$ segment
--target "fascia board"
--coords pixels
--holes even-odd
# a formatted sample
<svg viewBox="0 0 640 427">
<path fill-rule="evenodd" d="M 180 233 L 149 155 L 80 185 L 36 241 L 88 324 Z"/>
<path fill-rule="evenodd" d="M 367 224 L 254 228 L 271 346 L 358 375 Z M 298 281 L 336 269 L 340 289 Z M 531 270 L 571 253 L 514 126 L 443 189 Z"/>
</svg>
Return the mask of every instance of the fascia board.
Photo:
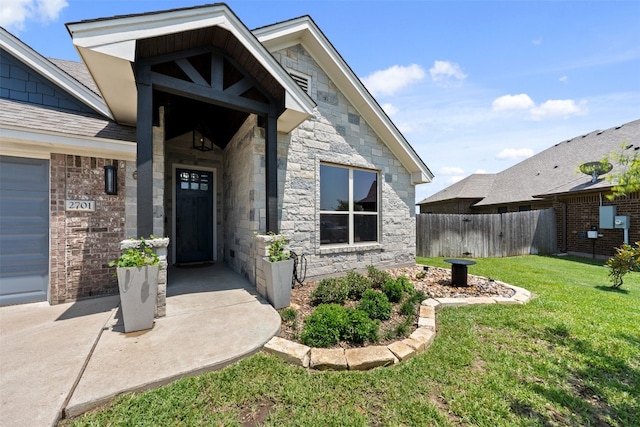
<svg viewBox="0 0 640 427">
<path fill-rule="evenodd" d="M 354 107 L 370 125 L 391 151 L 411 174 L 413 184 L 427 183 L 433 179 L 433 175 L 381 108 L 326 38 L 307 16 L 294 20 L 254 30 L 256 36 L 271 52 L 300 43 L 330 77 L 333 82 Z"/>
<path fill-rule="evenodd" d="M 42 75 L 45 78 L 63 89 L 69 94 L 90 108 L 108 118 L 113 118 L 103 99 L 88 88 L 69 75 L 54 64 L 17 39 L 4 30 L 0 30 L 0 45 L 19 60 Z"/>
<path fill-rule="evenodd" d="M 255 37 L 237 17 L 225 5 L 173 11 L 163 13 L 142 15 L 68 24 L 67 27 L 73 38 L 73 42 L 80 51 L 96 51 L 123 60 L 135 62 L 136 40 L 214 26 L 219 26 L 231 32 L 245 47 L 273 76 L 285 90 L 289 98 L 288 105 L 297 107 L 300 113 L 309 117 L 313 112 L 315 104 L 311 99 L 291 78 L 265 47 L 261 45 Z M 84 60 L 90 60 L 87 55 L 81 53 Z M 87 66 L 92 70 L 93 64 L 87 62 Z M 99 87 L 105 86 L 97 81 Z M 135 84 L 130 90 L 135 91 Z"/>
<path fill-rule="evenodd" d="M 110 158 L 132 161 L 136 159 L 136 143 L 111 139 L 73 135 L 56 132 L 39 131 L 11 126 L 2 126 L 0 130 L 0 153 L 7 155 L 18 155 L 32 157 L 37 154 L 43 155 L 47 153 L 58 153 Z"/>
</svg>

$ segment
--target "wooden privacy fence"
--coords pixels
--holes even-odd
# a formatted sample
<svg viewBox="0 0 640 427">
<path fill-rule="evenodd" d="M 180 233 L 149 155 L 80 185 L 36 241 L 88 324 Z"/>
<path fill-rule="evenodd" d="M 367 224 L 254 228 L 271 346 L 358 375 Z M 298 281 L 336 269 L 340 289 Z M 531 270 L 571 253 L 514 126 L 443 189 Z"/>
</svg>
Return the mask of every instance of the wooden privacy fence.
<svg viewBox="0 0 640 427">
<path fill-rule="evenodd" d="M 533 254 L 550 254 L 557 251 L 556 227 L 555 216 L 553 209 L 496 214 L 417 214 L 417 255 L 425 257 L 500 257 Z"/>
</svg>

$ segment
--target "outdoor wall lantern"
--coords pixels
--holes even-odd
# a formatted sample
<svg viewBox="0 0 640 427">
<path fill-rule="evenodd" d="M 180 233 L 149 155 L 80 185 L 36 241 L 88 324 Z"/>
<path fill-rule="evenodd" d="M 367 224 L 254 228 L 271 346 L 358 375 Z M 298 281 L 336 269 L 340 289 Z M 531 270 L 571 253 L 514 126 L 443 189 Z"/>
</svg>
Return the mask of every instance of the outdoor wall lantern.
<svg viewBox="0 0 640 427">
<path fill-rule="evenodd" d="M 105 193 L 109 195 L 117 195 L 117 170 L 116 166 L 112 165 L 104 166 L 104 173 Z"/>
<path fill-rule="evenodd" d="M 213 150 L 213 142 L 207 139 L 204 135 L 200 130 L 194 129 L 192 132 L 192 148 L 202 151 L 209 151 Z"/>
</svg>

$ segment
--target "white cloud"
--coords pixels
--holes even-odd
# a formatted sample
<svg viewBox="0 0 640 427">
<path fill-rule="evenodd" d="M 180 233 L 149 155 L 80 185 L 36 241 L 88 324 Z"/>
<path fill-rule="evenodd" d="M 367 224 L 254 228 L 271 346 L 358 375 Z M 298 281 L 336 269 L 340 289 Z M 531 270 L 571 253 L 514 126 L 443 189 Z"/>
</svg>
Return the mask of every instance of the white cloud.
<svg viewBox="0 0 640 427">
<path fill-rule="evenodd" d="M 431 77 L 434 82 L 444 85 L 460 82 L 468 76 L 463 72 L 458 64 L 446 61 L 435 60 L 433 67 L 429 71 Z"/>
<path fill-rule="evenodd" d="M 532 44 L 535 45 L 541 45 L 542 43 L 542 38 L 538 38 L 533 40 L 532 39 Z"/>
<path fill-rule="evenodd" d="M 484 169 L 478 169 L 473 173 L 476 174 L 487 174 L 488 172 Z"/>
<path fill-rule="evenodd" d="M 406 66 L 395 65 L 387 69 L 376 71 L 361 79 L 369 91 L 374 95 L 392 95 L 404 88 L 423 79 L 425 75 L 423 68 L 416 64 Z"/>
<path fill-rule="evenodd" d="M 392 116 L 393 116 L 398 113 L 399 109 L 392 104 L 390 103 L 386 103 L 381 105 L 382 109 L 386 112 L 387 115 Z"/>
<path fill-rule="evenodd" d="M 463 175 L 465 171 L 461 168 L 457 167 L 448 167 L 446 166 L 439 169 L 439 173 L 442 175 Z"/>
<path fill-rule="evenodd" d="M 532 149 L 528 148 L 522 148 L 518 149 L 510 148 L 505 148 L 495 156 L 499 159 L 506 159 L 511 160 L 524 159 L 530 157 L 534 154 Z"/>
<path fill-rule="evenodd" d="M 546 118 L 563 117 L 567 117 L 573 115 L 579 115 L 587 113 L 586 105 L 583 103 L 579 105 L 573 100 L 568 99 L 566 100 L 547 100 L 538 107 L 532 108 L 530 112 L 532 120 L 541 120 Z"/>
<path fill-rule="evenodd" d="M 24 29 L 26 21 L 34 20 L 46 23 L 56 20 L 61 12 L 68 4 L 66 0 L 2 0 L 2 5 L 0 8 L 0 25 L 12 31 L 18 31 Z"/>
<path fill-rule="evenodd" d="M 532 99 L 526 94 L 520 94 L 516 95 L 505 95 L 496 99 L 492 103 L 492 107 L 493 111 L 505 111 L 529 109 L 533 108 L 535 105 Z"/>
<path fill-rule="evenodd" d="M 564 75 L 566 76 L 561 76 L 559 79 L 559 81 L 563 83 L 567 83 L 568 81 L 568 76 Z"/>
</svg>

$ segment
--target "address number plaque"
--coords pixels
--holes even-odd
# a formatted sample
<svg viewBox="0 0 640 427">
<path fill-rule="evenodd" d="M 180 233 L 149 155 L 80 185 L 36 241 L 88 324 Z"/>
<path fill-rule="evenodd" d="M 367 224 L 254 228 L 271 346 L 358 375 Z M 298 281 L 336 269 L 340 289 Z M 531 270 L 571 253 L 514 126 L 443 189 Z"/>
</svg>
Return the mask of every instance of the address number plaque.
<svg viewBox="0 0 640 427">
<path fill-rule="evenodd" d="M 95 211 L 95 201 L 91 200 L 66 200 L 66 211 Z"/>
</svg>

